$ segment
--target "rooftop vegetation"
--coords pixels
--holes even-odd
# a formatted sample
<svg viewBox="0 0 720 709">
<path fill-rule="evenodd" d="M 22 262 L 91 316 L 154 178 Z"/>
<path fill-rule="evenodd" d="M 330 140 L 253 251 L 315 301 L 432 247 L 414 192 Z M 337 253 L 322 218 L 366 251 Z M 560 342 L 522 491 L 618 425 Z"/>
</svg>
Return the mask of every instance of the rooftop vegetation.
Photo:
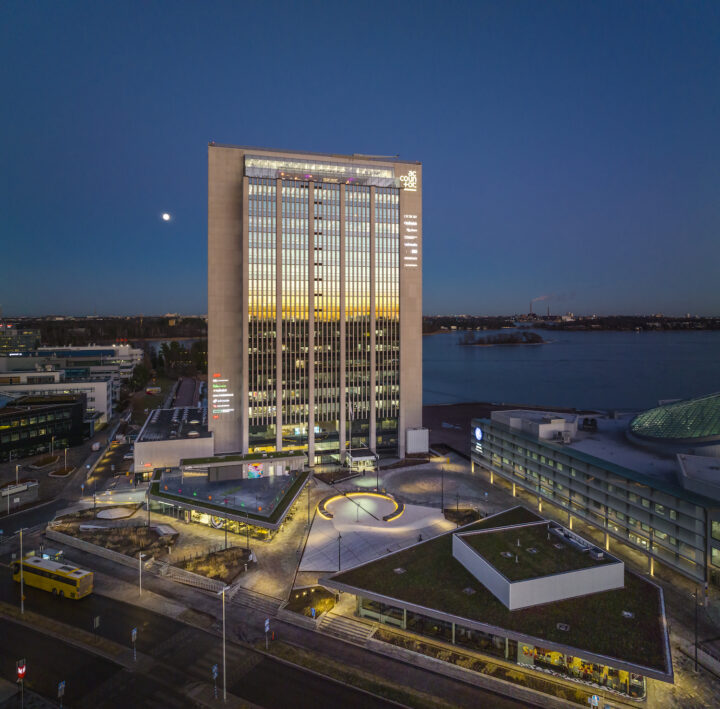
<svg viewBox="0 0 720 709">
<path fill-rule="evenodd" d="M 452 532 L 332 576 L 328 581 L 337 581 L 355 588 L 360 596 L 364 590 L 396 599 L 400 604 L 409 603 L 538 638 L 540 644 L 545 640 L 667 672 L 664 654 L 664 633 L 662 624 L 659 588 L 639 577 L 626 571 L 624 588 L 513 611 L 509 610 L 452 556 Z M 496 527 L 535 521 L 540 518 L 524 508 L 515 508 L 472 525 L 465 530 Z M 568 630 L 558 629 L 558 623 L 569 626 Z M 632 618 L 624 617 L 623 610 L 632 613 Z M 402 575 L 394 572 L 397 567 L 404 569 Z M 476 592 L 468 595 L 467 588 L 471 588 Z"/>
<path fill-rule="evenodd" d="M 593 559 L 589 554 L 570 544 L 549 531 L 550 523 L 465 535 L 461 538 L 510 581 L 515 582 L 550 575 L 573 571 L 614 562 L 613 558 L 604 555 L 602 559 Z"/>
</svg>

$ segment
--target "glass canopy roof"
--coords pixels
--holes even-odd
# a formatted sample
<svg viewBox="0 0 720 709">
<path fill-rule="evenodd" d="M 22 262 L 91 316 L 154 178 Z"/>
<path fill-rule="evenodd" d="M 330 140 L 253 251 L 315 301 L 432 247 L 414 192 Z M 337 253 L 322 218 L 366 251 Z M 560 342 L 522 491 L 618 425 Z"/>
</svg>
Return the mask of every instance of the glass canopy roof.
<svg viewBox="0 0 720 709">
<path fill-rule="evenodd" d="M 698 398 L 670 403 L 644 412 L 634 418 L 630 425 L 630 429 L 633 434 L 646 438 L 669 439 L 704 439 L 716 437 L 720 437 L 720 393 L 710 395 Z"/>
</svg>

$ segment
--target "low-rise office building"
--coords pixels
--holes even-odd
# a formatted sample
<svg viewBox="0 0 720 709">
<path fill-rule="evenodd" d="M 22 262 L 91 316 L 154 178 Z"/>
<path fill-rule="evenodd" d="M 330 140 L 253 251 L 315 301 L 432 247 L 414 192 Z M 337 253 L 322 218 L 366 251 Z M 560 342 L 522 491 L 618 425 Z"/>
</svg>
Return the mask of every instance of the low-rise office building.
<svg viewBox="0 0 720 709">
<path fill-rule="evenodd" d="M 45 397 L 26 396 L 18 398 L 10 404 L 0 408 L 0 462 L 12 461 L 50 451 L 52 447 L 55 451 L 81 444 L 85 438 L 92 434 L 92 421 L 86 422 L 84 396 L 57 395 Z"/>
<path fill-rule="evenodd" d="M 66 370 L 68 378 L 92 378 L 96 376 L 110 376 L 117 380 L 118 388 L 122 382 L 131 378 L 135 367 L 143 362 L 144 354 L 143 350 L 129 345 L 112 345 L 106 346 L 91 345 L 87 346 L 47 347 L 38 347 L 33 354 L 56 367 Z"/>
<path fill-rule="evenodd" d="M 134 472 L 148 478 L 156 468 L 174 468 L 180 465 L 180 461 L 185 458 L 202 458 L 214 455 L 213 436 L 208 429 L 206 408 L 186 407 L 188 408 L 156 409 L 150 413 L 135 441 L 134 448 Z"/>
<path fill-rule="evenodd" d="M 611 549 L 611 540 L 617 540 L 646 557 L 651 574 L 657 561 L 695 581 L 720 584 L 720 497 L 717 487 L 707 483 L 717 479 L 718 458 L 693 455 L 696 450 L 706 453 L 712 450 L 712 438 L 720 438 L 720 395 L 668 405 L 672 410 L 645 412 L 636 416 L 602 416 L 584 417 L 573 414 L 524 410 L 494 411 L 489 419 L 472 419 L 470 452 L 473 470 L 487 470 L 492 483 L 503 481 L 516 494 L 531 497 L 541 510 L 546 505 L 567 517 L 570 527 L 574 517 L 603 532 L 605 548 Z M 685 420 L 681 435 L 662 440 L 655 428 L 651 446 L 646 421 L 672 415 Z M 637 445 L 638 428 L 643 430 L 646 439 Z"/>
<path fill-rule="evenodd" d="M 517 507 L 320 580 L 325 586 L 355 596 L 357 615 L 450 645 L 447 653 L 468 651 L 498 657 L 521 667 L 591 684 L 604 690 L 640 699 L 646 695 L 646 678 L 673 683 L 673 673 L 662 589 L 625 568 L 623 563 L 592 543 L 522 507 Z"/>
<path fill-rule="evenodd" d="M 0 322 L 0 356 L 32 350 L 40 343 L 40 334 L 39 330 L 29 329 L 17 326 L 17 324 Z"/>
<path fill-rule="evenodd" d="M 63 372 L 57 370 L 40 372 L 34 370 L 25 372 L 0 373 L 0 395 L 16 399 L 23 396 L 42 397 L 52 397 L 64 395 L 81 395 L 85 397 L 86 403 L 86 413 L 94 418 L 96 427 L 104 426 L 112 415 L 114 402 L 113 395 L 113 384 L 112 379 L 108 377 L 96 380 L 65 380 Z"/>
</svg>

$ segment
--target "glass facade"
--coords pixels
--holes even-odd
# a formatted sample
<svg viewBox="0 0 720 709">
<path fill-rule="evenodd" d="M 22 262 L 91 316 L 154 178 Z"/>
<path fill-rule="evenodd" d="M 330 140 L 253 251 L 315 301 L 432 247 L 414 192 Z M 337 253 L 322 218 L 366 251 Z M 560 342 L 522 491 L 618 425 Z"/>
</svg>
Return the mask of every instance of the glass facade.
<svg viewBox="0 0 720 709">
<path fill-rule="evenodd" d="M 392 626 L 432 639 L 486 655 L 498 657 L 530 669 L 535 668 L 556 676 L 590 683 L 636 699 L 642 699 L 646 693 L 646 682 L 644 676 L 602 664 L 597 664 L 575 656 L 516 641 L 501 634 L 493 634 L 415 612 L 405 608 L 373 600 L 356 595 L 356 612 L 359 616 L 375 620 L 385 625 Z"/>
<path fill-rule="evenodd" d="M 308 449 L 312 440 L 318 462 L 328 462 L 340 454 L 340 421 L 346 421 L 346 447 L 396 448 L 399 407 L 399 188 L 252 176 L 248 178 L 248 406 L 250 450 L 276 449 L 278 424 L 283 448 Z M 376 432 L 375 446 L 369 440 L 373 418 Z"/>
</svg>

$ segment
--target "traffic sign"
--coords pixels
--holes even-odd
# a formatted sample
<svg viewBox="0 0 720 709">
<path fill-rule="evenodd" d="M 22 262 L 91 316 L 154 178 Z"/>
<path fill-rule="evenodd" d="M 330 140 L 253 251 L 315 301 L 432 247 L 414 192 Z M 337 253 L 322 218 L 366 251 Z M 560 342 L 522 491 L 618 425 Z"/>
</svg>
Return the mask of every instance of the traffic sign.
<svg viewBox="0 0 720 709">
<path fill-rule="evenodd" d="M 265 633 L 268 633 L 270 630 L 270 622 L 269 618 L 266 618 L 265 621 Z"/>
<path fill-rule="evenodd" d="M 20 681 L 25 678 L 26 670 L 26 659 L 21 659 L 16 662 L 17 680 Z"/>
<path fill-rule="evenodd" d="M 137 629 L 136 627 L 131 630 L 131 639 L 132 643 L 135 643 L 137 638 Z"/>
<path fill-rule="evenodd" d="M 213 679 L 217 679 L 218 675 L 218 665 L 216 664 L 214 664 L 211 669 Z"/>
<path fill-rule="evenodd" d="M 59 682 L 58 687 L 58 698 L 62 698 L 64 696 L 65 690 L 65 682 L 64 680 Z"/>
<path fill-rule="evenodd" d="M 592 696 L 588 698 L 588 703 L 593 707 L 599 707 L 599 703 L 600 699 L 599 695 L 592 695 Z"/>
<path fill-rule="evenodd" d="M 100 616 L 98 615 L 93 617 L 93 627 L 94 629 L 98 629 L 100 625 Z"/>
</svg>

